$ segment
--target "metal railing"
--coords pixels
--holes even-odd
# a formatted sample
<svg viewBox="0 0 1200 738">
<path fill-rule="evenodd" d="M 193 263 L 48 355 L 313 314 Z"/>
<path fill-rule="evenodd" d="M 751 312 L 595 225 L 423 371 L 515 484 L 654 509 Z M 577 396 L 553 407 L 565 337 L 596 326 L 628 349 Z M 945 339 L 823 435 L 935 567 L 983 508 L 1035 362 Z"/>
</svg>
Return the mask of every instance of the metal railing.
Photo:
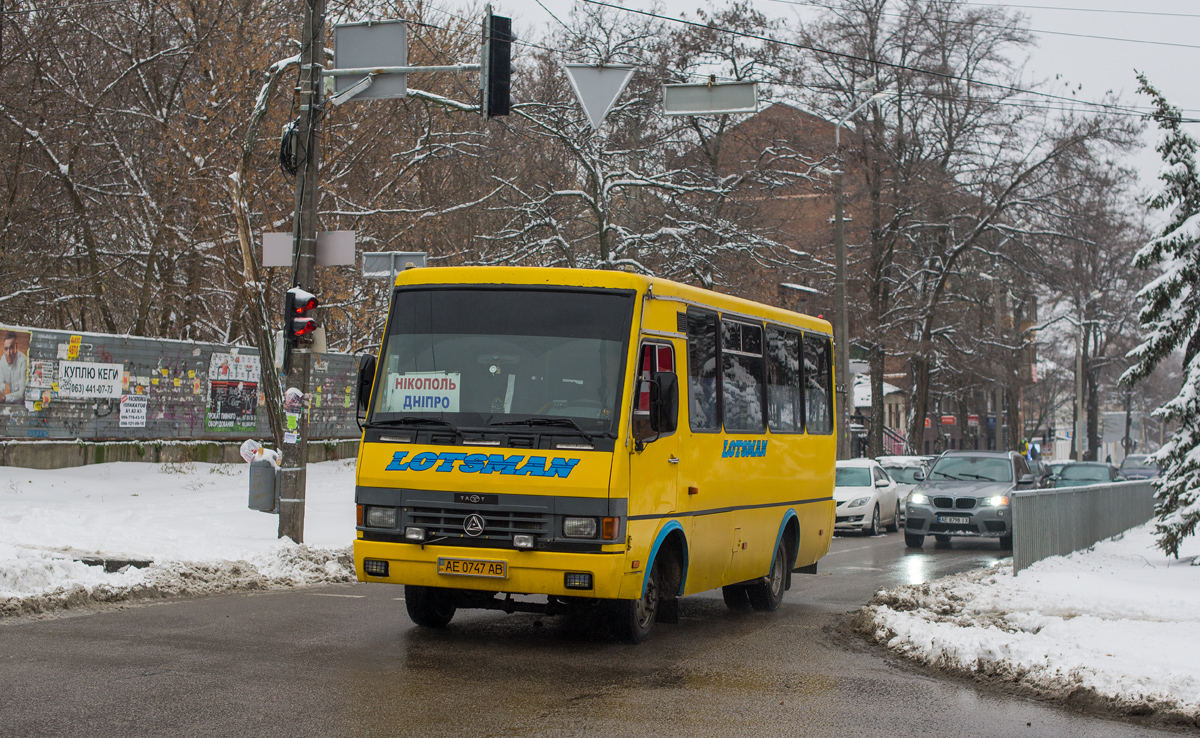
<svg viewBox="0 0 1200 738">
<path fill-rule="evenodd" d="M 1014 574 L 1047 557 L 1066 554 L 1083 549 L 1148 521 L 1154 514 L 1154 483 L 1143 480 L 1090 486 L 1015 492 L 1012 503 L 1013 535 L 1013 568 Z"/>
</svg>

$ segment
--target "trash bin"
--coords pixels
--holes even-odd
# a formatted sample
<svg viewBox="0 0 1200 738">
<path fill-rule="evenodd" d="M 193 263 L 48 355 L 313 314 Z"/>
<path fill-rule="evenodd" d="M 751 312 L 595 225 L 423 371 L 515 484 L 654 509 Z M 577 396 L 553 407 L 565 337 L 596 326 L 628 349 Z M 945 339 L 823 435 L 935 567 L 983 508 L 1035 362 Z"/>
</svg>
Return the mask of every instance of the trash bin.
<svg viewBox="0 0 1200 738">
<path fill-rule="evenodd" d="M 250 464 L 248 508 L 270 513 L 278 513 L 279 487 L 279 468 L 273 461 L 262 457 L 254 459 Z"/>
</svg>

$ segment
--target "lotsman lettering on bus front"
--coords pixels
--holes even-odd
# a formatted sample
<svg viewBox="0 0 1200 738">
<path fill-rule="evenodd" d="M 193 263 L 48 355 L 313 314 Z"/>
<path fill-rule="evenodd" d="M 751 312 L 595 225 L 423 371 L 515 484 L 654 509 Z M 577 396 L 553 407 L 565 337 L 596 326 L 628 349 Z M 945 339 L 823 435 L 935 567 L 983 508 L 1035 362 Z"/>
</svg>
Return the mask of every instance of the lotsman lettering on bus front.
<svg viewBox="0 0 1200 738">
<path fill-rule="evenodd" d="M 568 478 L 581 459 L 572 458 L 536 456 L 494 454 L 443 452 L 422 452 L 408 458 L 409 451 L 395 452 L 386 471 L 427 471 L 432 469 L 438 472 L 450 472 L 456 470 L 462 473 L 500 474 L 505 475 L 564 478 Z"/>
</svg>

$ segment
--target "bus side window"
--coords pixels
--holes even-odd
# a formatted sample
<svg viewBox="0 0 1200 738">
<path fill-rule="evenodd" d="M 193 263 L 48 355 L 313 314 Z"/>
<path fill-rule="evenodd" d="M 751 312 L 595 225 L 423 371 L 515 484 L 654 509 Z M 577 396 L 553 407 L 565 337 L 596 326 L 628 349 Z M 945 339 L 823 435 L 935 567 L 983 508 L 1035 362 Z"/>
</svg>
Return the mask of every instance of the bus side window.
<svg viewBox="0 0 1200 738">
<path fill-rule="evenodd" d="M 771 431 L 794 432 L 803 430 L 803 413 L 801 405 L 800 335 L 768 327 L 767 332 L 767 362 L 768 424 Z"/>
<path fill-rule="evenodd" d="M 647 343 L 642 346 L 638 364 L 639 370 L 633 412 L 633 438 L 645 440 L 660 435 L 650 428 L 649 412 L 650 402 L 650 387 L 649 383 L 653 373 L 661 371 L 675 371 L 674 351 L 672 345 L 664 344 Z"/>
<path fill-rule="evenodd" d="M 689 310 L 687 314 L 688 364 L 688 392 L 689 423 L 692 430 L 714 431 L 719 429 L 717 382 L 717 317 L 713 314 Z"/>
<path fill-rule="evenodd" d="M 729 320 L 722 320 L 722 380 L 723 420 L 726 431 L 759 432 L 764 432 L 764 383 L 763 326 Z"/>
<path fill-rule="evenodd" d="M 811 335 L 806 335 L 803 340 L 804 348 L 804 391 L 806 427 L 809 434 L 831 434 L 833 430 L 831 386 L 832 387 L 830 342 L 828 338 Z"/>
</svg>

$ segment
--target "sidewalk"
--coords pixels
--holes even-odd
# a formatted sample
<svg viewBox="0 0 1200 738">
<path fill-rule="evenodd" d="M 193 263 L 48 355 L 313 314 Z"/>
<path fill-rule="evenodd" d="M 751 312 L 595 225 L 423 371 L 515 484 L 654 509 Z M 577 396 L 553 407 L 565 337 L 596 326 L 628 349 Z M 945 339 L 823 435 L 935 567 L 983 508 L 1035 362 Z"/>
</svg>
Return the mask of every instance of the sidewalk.
<svg viewBox="0 0 1200 738">
<path fill-rule="evenodd" d="M 355 531 L 354 460 L 309 464 L 304 546 L 277 540 L 277 516 L 247 509 L 248 465 L 117 463 L 53 470 L 0 467 L 0 616 L 48 612 L 103 603 L 348 581 L 355 579 L 349 547 Z M 110 572 L 101 565 L 86 565 L 83 560 L 109 564 Z"/>
<path fill-rule="evenodd" d="M 1101 542 L 1089 551 L 1043 560 L 1013 577 L 1010 562 L 924 584 L 879 591 L 855 619 L 857 629 L 900 654 L 929 666 L 984 678 L 1008 681 L 1046 697 L 1093 702 L 1126 714 L 1145 715 L 1200 726 L 1200 564 L 1200 539 L 1187 539 L 1178 560 L 1165 558 L 1153 545 L 1152 523 L 1126 532 L 1120 539 Z"/>
</svg>

